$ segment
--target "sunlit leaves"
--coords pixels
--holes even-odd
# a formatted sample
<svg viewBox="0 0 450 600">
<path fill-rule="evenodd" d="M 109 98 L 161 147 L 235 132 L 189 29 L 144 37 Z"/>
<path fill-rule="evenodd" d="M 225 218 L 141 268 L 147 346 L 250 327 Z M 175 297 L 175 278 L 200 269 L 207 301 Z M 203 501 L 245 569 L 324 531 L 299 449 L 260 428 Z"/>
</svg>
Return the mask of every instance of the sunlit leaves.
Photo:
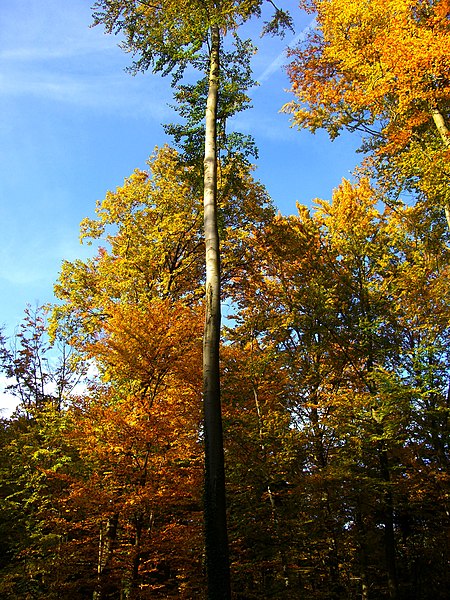
<svg viewBox="0 0 450 600">
<path fill-rule="evenodd" d="M 197 61 L 208 38 L 211 26 L 218 26 L 222 32 L 235 31 L 238 26 L 252 17 L 260 15 L 263 0 L 222 0 L 218 2 L 195 0 L 165 0 L 155 3 L 148 3 L 135 0 L 97 0 L 94 5 L 94 23 L 103 25 L 108 33 L 119 33 L 124 37 L 123 48 L 138 57 L 133 66 L 134 71 L 152 69 L 165 75 L 174 72 L 176 82 L 188 64 Z M 270 32 L 277 32 L 292 24 L 287 12 L 277 8 L 274 18 L 265 28 Z"/>
<path fill-rule="evenodd" d="M 448 207 L 448 172 L 447 168 L 449 140 L 448 125 L 450 66 L 450 23 L 445 2 L 424 3 L 416 0 L 381 0 L 373 2 L 308 2 L 309 7 L 317 13 L 317 27 L 304 44 L 292 51 L 292 61 L 288 69 L 296 99 L 284 108 L 292 113 L 294 124 L 314 131 L 324 127 L 333 139 L 343 129 L 362 131 L 366 136 L 362 148 L 369 153 L 368 162 L 375 167 L 380 180 L 395 198 L 402 187 L 416 192 L 435 206 Z"/>
<path fill-rule="evenodd" d="M 386 563 L 387 578 L 394 575 L 387 556 L 392 556 L 394 536 L 401 552 L 410 552 L 410 541 L 401 538 L 392 521 L 410 510 L 415 514 L 435 496 L 440 507 L 437 521 L 445 520 L 438 463 L 448 464 L 447 424 L 448 348 L 448 251 L 442 244 L 442 222 L 423 206 L 411 209 L 398 204 L 395 210 L 382 208 L 377 191 L 363 178 L 355 184 L 345 180 L 334 192 L 331 202 L 316 200 L 313 211 L 300 206 L 298 217 L 278 217 L 248 244 L 249 267 L 244 286 L 236 288 L 239 307 L 236 329 L 229 335 L 248 355 L 270 356 L 270 366 L 278 370 L 275 403 L 263 405 L 270 420 L 281 414 L 288 417 L 294 447 L 283 435 L 283 425 L 279 420 L 276 429 L 282 447 L 296 450 L 298 471 L 278 448 L 271 450 L 270 458 L 289 483 L 289 495 L 283 498 L 283 504 L 295 497 L 298 521 L 292 521 L 292 512 L 279 511 L 279 522 L 295 531 L 288 546 L 287 571 L 302 563 L 305 589 L 314 589 L 318 571 L 327 587 L 350 586 L 343 565 L 352 562 L 351 573 L 374 582 L 374 570 Z M 235 427 L 257 422 L 256 414 L 242 412 Z M 424 487 L 421 474 L 425 468 L 433 484 Z M 423 528 L 433 537 L 434 521 L 429 518 Z M 421 547 L 424 555 L 434 551 L 424 542 Z M 444 563 L 440 555 L 435 566 L 438 573 Z M 301 545 L 302 535 L 308 539 L 307 549 Z M 390 542 L 378 532 L 390 532 Z M 309 568 L 314 574 L 314 583 L 309 578 Z"/>
</svg>

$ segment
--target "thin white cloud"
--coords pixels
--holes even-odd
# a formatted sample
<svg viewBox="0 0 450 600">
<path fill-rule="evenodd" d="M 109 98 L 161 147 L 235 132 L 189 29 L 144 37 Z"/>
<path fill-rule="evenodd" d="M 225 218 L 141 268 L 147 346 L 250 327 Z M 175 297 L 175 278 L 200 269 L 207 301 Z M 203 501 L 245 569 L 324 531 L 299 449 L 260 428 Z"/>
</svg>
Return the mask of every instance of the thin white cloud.
<svg viewBox="0 0 450 600">
<path fill-rule="evenodd" d="M 16 71 L 6 71 L 0 71 L 0 97 L 12 97 L 16 96 L 39 97 L 47 100 L 76 105 L 81 108 L 97 109 L 106 112 L 124 113 L 128 116 L 132 115 L 160 121 L 165 119 L 171 112 L 166 103 L 167 93 L 166 84 L 156 78 L 141 77 L 133 78 L 127 74 L 120 71 L 110 74 L 87 75 L 58 73 L 51 70 L 38 70 L 28 69 Z"/>
<path fill-rule="evenodd" d="M 269 79 L 275 72 L 279 70 L 281 66 L 285 63 L 286 59 L 286 50 L 279 54 L 261 73 L 256 79 L 259 83 L 263 83 Z M 304 39 L 310 30 L 314 28 L 316 23 L 315 17 L 306 27 L 289 42 L 287 49 L 295 47 L 298 43 Z"/>
<path fill-rule="evenodd" d="M 107 52 L 117 51 L 118 40 L 114 36 L 98 35 L 89 35 L 90 31 L 88 31 L 88 35 L 80 35 L 76 38 L 72 37 L 65 37 L 63 43 L 58 40 L 52 40 L 52 44 L 40 40 L 34 44 L 29 44 L 28 40 L 18 45 L 15 44 L 9 47 L 0 49 L 0 60 L 21 63 L 47 61 L 77 57 L 84 57 L 89 54 L 96 55 Z"/>
<path fill-rule="evenodd" d="M 83 0 L 72 0 L 66 3 L 59 0 L 20 0 L 2 0 L 2 9 L 0 13 L 0 26 L 2 33 L 0 40 L 0 57 L 4 59 L 21 61 L 28 60 L 38 60 L 68 57 L 115 48 L 119 39 L 114 36 L 105 35 L 100 27 L 91 27 L 92 21 L 91 11 L 88 4 Z"/>
<path fill-rule="evenodd" d="M 288 122 L 286 115 L 282 115 L 278 112 L 274 110 L 272 113 L 264 115 L 258 115 L 250 113 L 244 115 L 240 115 L 234 118 L 232 124 L 233 129 L 253 136 L 258 140 L 265 140 L 274 142 L 285 141 L 289 140 L 294 141 L 298 139 L 298 133 L 290 128 Z"/>
<path fill-rule="evenodd" d="M 132 77 L 123 70 L 130 61 L 117 46 L 121 38 L 104 34 L 100 28 L 89 28 L 91 21 L 89 11 L 76 6 L 60 9 L 59 0 L 47 0 L 54 6 L 45 11 L 41 11 L 40 0 L 24 0 L 24 4 L 0 16 L 0 24 L 4 25 L 5 34 L 0 41 L 0 98 L 17 97 L 35 97 L 90 109 L 100 109 L 102 113 L 111 112 L 161 120 L 167 115 L 168 110 L 165 106 L 166 86 L 153 77 L 149 91 L 149 77 Z M 18 18 L 15 10 L 19 10 L 21 26 L 17 26 Z"/>
<path fill-rule="evenodd" d="M 21 253 L 17 254 L 16 240 L 19 233 L 12 222 L 10 229 L 2 232 L 4 243 L 0 252 L 0 283 L 3 287 L 16 286 L 24 287 L 33 285 L 38 286 L 48 286 L 50 291 L 60 269 L 62 259 L 73 260 L 77 258 L 84 260 L 92 256 L 95 252 L 95 248 L 86 245 L 81 245 L 78 239 L 76 229 L 72 230 L 66 226 L 59 224 L 53 224 L 47 228 L 43 225 L 39 235 L 34 234 L 32 230 L 26 231 L 21 247 Z M 51 234 L 52 244 L 47 243 Z"/>
</svg>

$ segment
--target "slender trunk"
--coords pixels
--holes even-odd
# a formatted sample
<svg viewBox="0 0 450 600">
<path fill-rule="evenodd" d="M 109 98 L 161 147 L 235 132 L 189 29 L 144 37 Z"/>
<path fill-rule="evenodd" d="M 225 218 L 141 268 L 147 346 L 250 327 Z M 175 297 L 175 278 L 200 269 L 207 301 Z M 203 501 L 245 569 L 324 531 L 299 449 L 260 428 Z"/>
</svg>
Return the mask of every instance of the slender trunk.
<svg viewBox="0 0 450 600">
<path fill-rule="evenodd" d="M 450 148 L 450 131 L 447 126 L 444 118 L 442 114 L 437 107 L 433 107 L 431 110 L 432 117 L 436 127 L 440 135 L 444 145 L 447 149 Z M 446 218 L 449 229 L 450 229 L 450 207 L 447 203 L 444 208 Z"/>
<path fill-rule="evenodd" d="M 99 548 L 97 570 L 97 588 L 93 595 L 93 600 L 102 600 L 104 596 L 104 587 L 107 582 L 110 567 L 110 563 L 113 553 L 113 547 L 116 540 L 119 515 L 117 513 L 108 518 L 107 523 L 101 523 L 99 537 Z"/>
<path fill-rule="evenodd" d="M 450 132 L 445 122 L 445 120 L 441 112 L 437 108 L 433 108 L 431 111 L 432 117 L 436 127 L 446 148 L 450 147 Z"/>
<path fill-rule="evenodd" d="M 143 524 L 141 516 L 137 516 L 135 520 L 135 531 L 134 550 L 134 554 L 132 562 L 132 586 L 134 590 L 138 587 L 139 577 L 139 568 L 141 560 L 141 538 L 142 534 Z"/>
<path fill-rule="evenodd" d="M 206 560 L 209 600 L 227 600 L 231 597 L 226 516 L 224 457 L 220 395 L 219 354 L 221 317 L 220 308 L 220 265 L 219 242 L 217 219 L 217 165 L 216 130 L 218 95 L 220 37 L 218 26 L 212 26 L 211 34 L 210 64 L 206 113 L 205 147 L 204 170 L 204 226 L 206 253 L 206 296 L 205 321 L 203 343 L 204 421 L 205 455 L 205 488 L 204 499 Z"/>
<path fill-rule="evenodd" d="M 287 558 L 280 532 L 280 526 L 275 498 L 270 485 L 269 474 L 267 472 L 267 491 L 271 507 L 272 517 L 276 539 L 276 545 L 279 549 L 279 553 L 281 561 L 284 582 L 286 589 L 290 587 L 288 564 Z M 260 442 L 260 446 L 264 460 L 264 467 L 267 463 L 267 456 L 263 432 L 264 424 L 257 389 L 254 384 L 252 384 L 253 394 L 257 413 L 258 423 L 258 430 Z"/>
<path fill-rule="evenodd" d="M 357 542 L 359 553 L 359 570 L 361 585 L 361 600 L 369 600 L 369 592 L 368 565 L 369 561 L 368 558 L 369 554 L 367 544 L 367 532 L 364 520 L 361 500 L 357 497 L 357 503 L 355 511 L 355 521 L 357 528 Z"/>
<path fill-rule="evenodd" d="M 398 586 L 396 562 L 395 534 L 394 529 L 394 513 L 393 498 L 390 486 L 390 473 L 387 453 L 384 448 L 380 448 L 379 453 L 380 466 L 382 478 L 386 485 L 384 496 L 383 518 L 384 524 L 384 539 L 385 553 L 387 568 L 388 584 L 390 599 L 395 600 L 398 598 Z"/>
<path fill-rule="evenodd" d="M 336 534 L 335 517 L 330 501 L 330 493 L 327 481 L 325 476 L 321 490 L 321 506 L 326 536 L 329 540 L 328 545 L 328 551 L 326 555 L 326 563 L 329 575 L 329 590 L 330 598 L 342 598 L 342 587 L 340 580 L 338 541 Z M 320 420 L 317 408 L 313 406 L 310 413 L 310 419 L 313 426 L 313 445 L 315 453 L 315 458 L 319 468 L 325 475 L 328 464 L 328 460 L 326 450 L 324 446 L 320 428 Z M 317 405 L 317 397 L 315 401 Z"/>
</svg>

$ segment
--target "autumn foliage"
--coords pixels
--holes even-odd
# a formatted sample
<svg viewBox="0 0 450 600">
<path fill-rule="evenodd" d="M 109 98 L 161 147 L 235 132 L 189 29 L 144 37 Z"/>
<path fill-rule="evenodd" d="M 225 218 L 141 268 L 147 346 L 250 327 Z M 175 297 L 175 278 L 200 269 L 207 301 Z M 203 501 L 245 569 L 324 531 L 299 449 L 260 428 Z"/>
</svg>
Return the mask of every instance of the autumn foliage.
<svg viewBox="0 0 450 600">
<path fill-rule="evenodd" d="M 364 130 L 368 162 L 351 180 L 344 178 L 329 200 L 316 199 L 290 216 L 277 214 L 243 153 L 230 153 L 219 162 L 218 179 L 223 304 L 226 308 L 220 346 L 228 525 L 233 599 L 246 600 L 272 598 L 291 600 L 447 600 L 449 587 L 450 397 L 450 278 L 448 228 L 441 208 L 448 208 L 446 124 L 449 104 L 448 2 L 387 1 L 339 3 L 333 1 L 303 3 L 317 14 L 317 28 L 302 47 L 292 51 L 289 73 L 296 98 L 289 107 L 297 124 L 314 130 L 323 127 L 334 137 L 343 128 Z M 95 246 L 91 258 L 64 262 L 55 287 L 56 305 L 27 312 L 13 339 L 0 338 L 0 366 L 19 407 L 0 427 L 0 596 L 5 599 L 92 600 L 200 599 L 206 596 L 203 482 L 202 337 L 205 314 L 205 280 L 202 199 L 193 157 L 166 146 L 155 150 L 145 170 L 137 170 L 97 205 L 95 216 L 81 222 L 82 242 Z M 260 3 L 243 3 L 240 9 L 251 10 Z"/>
<path fill-rule="evenodd" d="M 334 139 L 342 129 L 362 131 L 366 135 L 363 149 L 370 154 L 368 163 L 374 167 L 385 187 L 394 190 L 394 198 L 398 194 L 399 184 L 418 191 L 426 200 L 445 209 L 449 224 L 448 172 L 446 167 L 449 158 L 450 136 L 448 121 L 450 82 L 450 7 L 447 0 L 432 2 L 401 0 L 361 2 L 351 0 L 343 4 L 337 1 L 306 1 L 301 5 L 316 14 L 317 26 L 302 45 L 292 51 L 288 72 L 296 99 L 286 105 L 285 110 L 292 114 L 294 124 L 314 131 L 323 127 Z"/>
</svg>

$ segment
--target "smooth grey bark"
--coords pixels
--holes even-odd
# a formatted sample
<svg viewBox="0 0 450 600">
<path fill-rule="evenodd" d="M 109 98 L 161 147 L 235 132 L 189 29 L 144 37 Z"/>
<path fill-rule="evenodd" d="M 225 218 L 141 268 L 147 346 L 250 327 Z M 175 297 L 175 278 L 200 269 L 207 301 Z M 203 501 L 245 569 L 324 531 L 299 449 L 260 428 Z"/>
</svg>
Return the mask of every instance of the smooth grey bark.
<svg viewBox="0 0 450 600">
<path fill-rule="evenodd" d="M 450 132 L 447 127 L 445 120 L 441 112 L 436 108 L 432 108 L 431 112 L 433 120 L 438 131 L 444 144 L 448 148 L 450 145 Z"/>
<path fill-rule="evenodd" d="M 226 512 L 224 459 L 220 388 L 219 354 L 221 319 L 220 290 L 220 255 L 217 212 L 217 115 L 219 80 L 220 33 L 218 26 L 211 26 L 210 61 L 206 115 L 204 170 L 204 228 L 206 261 L 205 318 L 203 342 L 203 381 L 205 468 L 204 511 L 208 600 L 227 600 L 231 597 Z"/>
<path fill-rule="evenodd" d="M 432 117 L 435 125 L 440 135 L 441 139 L 443 143 L 446 148 L 450 148 L 450 131 L 447 126 L 444 118 L 442 113 L 435 107 L 431 109 Z M 447 203 L 444 207 L 444 209 L 448 227 L 450 230 L 450 207 Z"/>
</svg>

